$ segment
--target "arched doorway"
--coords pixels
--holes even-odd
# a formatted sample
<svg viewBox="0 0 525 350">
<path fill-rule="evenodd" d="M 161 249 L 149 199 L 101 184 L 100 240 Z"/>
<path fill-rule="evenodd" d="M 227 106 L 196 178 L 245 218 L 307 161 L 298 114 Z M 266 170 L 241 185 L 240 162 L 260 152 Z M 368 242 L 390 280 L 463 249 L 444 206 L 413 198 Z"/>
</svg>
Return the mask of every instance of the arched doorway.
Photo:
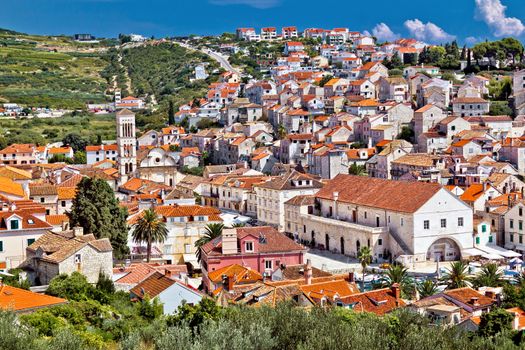
<svg viewBox="0 0 525 350">
<path fill-rule="evenodd" d="M 330 250 L 329 241 L 329 235 L 327 234 L 325 234 L 325 246 L 326 250 Z"/>
<path fill-rule="evenodd" d="M 344 239 L 342 236 L 340 239 L 340 250 L 341 254 L 343 254 L 344 256 L 345 252 Z"/>
<path fill-rule="evenodd" d="M 442 238 L 435 241 L 429 248 L 427 252 L 427 260 L 432 261 L 456 261 L 461 259 L 461 251 L 459 245 L 453 240 L 449 238 Z"/>
</svg>

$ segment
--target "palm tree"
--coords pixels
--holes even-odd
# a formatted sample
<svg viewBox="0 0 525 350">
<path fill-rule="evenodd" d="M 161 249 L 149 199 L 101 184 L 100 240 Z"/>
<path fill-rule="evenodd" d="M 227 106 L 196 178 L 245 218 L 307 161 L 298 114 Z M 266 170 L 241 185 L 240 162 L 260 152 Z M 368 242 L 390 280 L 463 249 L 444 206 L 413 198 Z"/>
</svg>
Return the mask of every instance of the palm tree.
<svg viewBox="0 0 525 350">
<path fill-rule="evenodd" d="M 408 274 L 408 270 L 403 264 L 395 263 L 389 267 L 381 279 L 383 286 L 390 287 L 394 284 L 399 284 L 402 288 L 410 283 L 410 278 Z"/>
<path fill-rule="evenodd" d="M 502 286 L 505 282 L 503 278 L 503 274 L 499 271 L 499 266 L 495 263 L 488 263 L 481 267 L 481 271 L 477 274 L 473 280 L 473 284 L 477 287 L 487 286 L 488 287 L 498 287 Z"/>
<path fill-rule="evenodd" d="M 359 251 L 357 257 L 362 267 L 363 276 L 362 287 L 362 288 L 364 292 L 364 287 L 366 268 L 372 261 L 372 254 L 371 249 L 367 246 L 363 246 Z"/>
<path fill-rule="evenodd" d="M 420 298 L 425 298 L 433 295 L 437 293 L 438 291 L 437 283 L 432 280 L 428 279 L 423 282 L 418 284 L 417 286 L 417 290 L 419 294 Z"/>
<path fill-rule="evenodd" d="M 362 165 L 358 165 L 354 163 L 349 168 L 349 174 L 353 175 L 362 176 L 366 176 L 368 175 L 366 169 L 366 167 Z"/>
<path fill-rule="evenodd" d="M 142 216 L 134 226 L 131 234 L 134 242 L 139 243 L 146 242 L 147 248 L 147 262 L 150 263 L 152 243 L 155 242 L 160 243 L 164 242 L 168 235 L 168 230 L 165 223 L 156 213 L 153 209 L 149 209 L 144 212 Z"/>
<path fill-rule="evenodd" d="M 202 255 L 201 253 L 201 249 L 205 244 L 218 237 L 221 236 L 224 226 L 222 223 L 211 223 L 213 224 L 208 224 L 205 229 L 205 234 L 195 242 L 195 247 L 197 248 L 196 255 L 198 262 L 200 263 Z"/>
<path fill-rule="evenodd" d="M 463 261 L 452 262 L 445 275 L 444 273 L 443 279 L 447 284 L 447 289 L 453 289 L 465 287 L 469 286 L 471 278 L 468 275 L 468 264 Z"/>
</svg>

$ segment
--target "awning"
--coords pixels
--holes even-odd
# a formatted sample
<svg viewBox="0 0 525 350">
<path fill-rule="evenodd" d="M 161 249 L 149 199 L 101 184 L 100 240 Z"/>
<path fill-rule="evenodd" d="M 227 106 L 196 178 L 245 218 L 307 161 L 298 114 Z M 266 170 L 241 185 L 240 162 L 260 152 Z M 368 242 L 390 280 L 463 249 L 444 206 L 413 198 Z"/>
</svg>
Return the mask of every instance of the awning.
<svg viewBox="0 0 525 350">
<path fill-rule="evenodd" d="M 199 269 L 201 268 L 199 263 L 198 262 L 196 257 L 195 254 L 191 253 L 192 254 L 183 254 L 183 258 L 185 263 L 190 263 L 194 270 L 195 269 Z"/>
<path fill-rule="evenodd" d="M 500 255 L 495 253 L 489 253 L 476 248 L 469 248 L 461 251 L 462 255 L 466 257 L 479 256 L 486 259 L 493 260 L 500 260 L 504 258 Z"/>
<path fill-rule="evenodd" d="M 486 246 L 479 247 L 479 249 L 487 253 L 493 254 L 497 254 L 507 258 L 520 257 L 522 255 L 518 253 L 495 245 L 488 245 Z"/>
</svg>

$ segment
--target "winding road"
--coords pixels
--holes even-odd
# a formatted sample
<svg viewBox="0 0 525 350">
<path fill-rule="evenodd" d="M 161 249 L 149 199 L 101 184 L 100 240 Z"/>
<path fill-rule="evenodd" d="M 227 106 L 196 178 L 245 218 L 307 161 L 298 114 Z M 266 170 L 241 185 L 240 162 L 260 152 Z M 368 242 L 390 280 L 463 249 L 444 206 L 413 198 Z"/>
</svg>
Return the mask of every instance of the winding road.
<svg viewBox="0 0 525 350">
<path fill-rule="evenodd" d="M 221 54 L 216 52 L 209 49 L 198 49 L 185 43 L 179 42 L 177 40 L 177 44 L 188 49 L 196 51 L 200 51 L 206 54 L 218 62 L 221 66 L 223 68 L 228 71 L 230 71 L 240 76 L 244 75 L 237 69 L 232 66 L 226 57 L 222 56 Z"/>
</svg>

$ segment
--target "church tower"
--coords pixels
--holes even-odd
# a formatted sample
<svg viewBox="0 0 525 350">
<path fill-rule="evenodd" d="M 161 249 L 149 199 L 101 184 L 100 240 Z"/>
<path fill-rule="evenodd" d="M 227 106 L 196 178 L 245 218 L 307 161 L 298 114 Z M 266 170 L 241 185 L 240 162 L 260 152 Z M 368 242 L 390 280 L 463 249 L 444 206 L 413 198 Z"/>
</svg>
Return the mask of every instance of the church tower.
<svg viewBox="0 0 525 350">
<path fill-rule="evenodd" d="M 121 183 L 125 183 L 129 179 L 129 175 L 136 170 L 136 147 L 137 143 L 136 139 L 135 120 L 135 114 L 127 109 L 122 109 L 116 113 L 117 140 L 118 154 L 118 166 L 119 174 L 121 177 Z"/>
</svg>

